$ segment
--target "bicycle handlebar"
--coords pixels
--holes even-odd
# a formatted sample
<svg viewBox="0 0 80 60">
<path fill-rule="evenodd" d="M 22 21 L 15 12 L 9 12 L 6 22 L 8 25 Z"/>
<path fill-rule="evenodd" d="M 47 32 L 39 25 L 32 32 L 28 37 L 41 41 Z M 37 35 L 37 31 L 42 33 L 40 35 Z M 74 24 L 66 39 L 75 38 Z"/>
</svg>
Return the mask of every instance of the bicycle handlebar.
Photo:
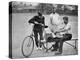
<svg viewBox="0 0 80 60">
<path fill-rule="evenodd" d="M 48 26 L 41 23 L 32 23 L 35 24 L 39 24 L 44 28 L 48 28 Z"/>
</svg>

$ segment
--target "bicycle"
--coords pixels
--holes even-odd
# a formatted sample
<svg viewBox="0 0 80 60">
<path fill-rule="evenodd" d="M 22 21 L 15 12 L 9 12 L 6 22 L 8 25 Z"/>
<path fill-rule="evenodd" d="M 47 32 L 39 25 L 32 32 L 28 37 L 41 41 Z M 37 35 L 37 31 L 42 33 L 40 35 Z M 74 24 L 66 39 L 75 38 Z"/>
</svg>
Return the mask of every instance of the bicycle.
<svg viewBox="0 0 80 60">
<path fill-rule="evenodd" d="M 32 53 L 34 49 L 34 35 L 32 31 L 32 34 L 29 36 L 25 37 L 22 43 L 22 45 L 21 50 L 24 57 L 29 57 Z M 52 48 L 52 46 L 50 47 L 48 47 L 48 42 L 47 41 L 45 42 L 40 42 L 39 40 L 40 45 L 41 43 L 43 47 L 46 51 L 46 52 Z M 44 26 L 42 27 L 47 28 L 49 26 Z M 45 37 L 44 36 L 44 38 L 45 38 Z"/>
</svg>

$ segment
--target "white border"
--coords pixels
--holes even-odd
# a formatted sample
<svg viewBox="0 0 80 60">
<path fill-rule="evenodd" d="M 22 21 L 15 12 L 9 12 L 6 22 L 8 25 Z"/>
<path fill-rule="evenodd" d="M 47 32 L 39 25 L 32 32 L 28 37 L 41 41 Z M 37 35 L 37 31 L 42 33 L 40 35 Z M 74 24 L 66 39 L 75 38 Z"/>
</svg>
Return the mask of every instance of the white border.
<svg viewBox="0 0 80 60">
<path fill-rule="evenodd" d="M 8 39 L 9 35 L 8 37 L 9 33 L 8 31 L 9 29 L 8 30 L 9 26 L 8 11 L 8 2 L 12 0 L 9 0 L 1 0 L 0 3 L 0 60 L 8 60 L 9 59 L 8 56 L 8 51 L 9 41 L 9 37 Z M 79 16 L 80 14 L 80 3 L 79 5 L 80 1 L 80 0 L 13 0 L 14 1 L 20 1 L 33 2 L 39 2 L 48 3 L 61 4 L 65 4 L 78 5 L 79 9 Z M 57 56 L 52 57 L 48 57 L 36 58 L 29 58 L 29 60 L 33 60 L 31 59 L 36 60 L 54 60 L 52 59 L 57 60 L 76 60 L 74 59 L 79 60 L 79 57 L 80 55 L 75 55 L 77 56 L 72 55 L 74 56 L 61 56 L 55 57 Z M 80 40 L 78 45 L 79 47 L 79 54 L 80 52 Z M 79 24 L 80 26 L 79 22 L 78 22 L 79 26 L 78 24 L 78 30 L 80 34 L 79 27 L 80 29 Z M 78 17 L 78 21 L 79 21 L 80 17 Z M 24 58 L 20 59 L 22 60 Z M 24 59 L 26 59 L 25 57 Z M 19 60 L 18 58 L 17 60 Z M 80 37 L 80 36 L 79 35 L 79 37 Z M 27 59 L 28 59 L 28 58 L 27 57 Z"/>
</svg>

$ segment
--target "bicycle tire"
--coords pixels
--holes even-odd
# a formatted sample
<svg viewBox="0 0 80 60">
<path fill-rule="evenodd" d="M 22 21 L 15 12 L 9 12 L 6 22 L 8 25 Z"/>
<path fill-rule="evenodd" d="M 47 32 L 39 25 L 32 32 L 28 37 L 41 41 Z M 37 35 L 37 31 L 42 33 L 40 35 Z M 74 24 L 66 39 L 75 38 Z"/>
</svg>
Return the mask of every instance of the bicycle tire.
<svg viewBox="0 0 80 60">
<path fill-rule="evenodd" d="M 33 38 L 31 36 L 28 36 L 24 38 L 23 42 L 22 42 L 22 47 L 21 50 L 24 57 L 29 57 L 32 53 L 34 49 L 34 41 Z M 29 48 L 28 47 L 24 47 L 25 44 L 25 42 L 27 46 L 29 46 L 29 45 L 27 45 L 27 43 L 28 41 L 31 41 L 31 43 L 29 42 L 28 44 L 30 43 L 31 46 L 30 47 L 32 47 L 31 50 L 29 50 Z M 28 51 L 25 51 L 24 49 L 27 49 Z M 30 39 L 28 40 L 28 38 Z M 29 52 L 30 51 L 30 53 Z M 32 45 L 31 44 L 32 44 Z M 27 53 L 27 54 L 26 54 Z M 28 53 L 29 53 L 29 54 Z"/>
</svg>

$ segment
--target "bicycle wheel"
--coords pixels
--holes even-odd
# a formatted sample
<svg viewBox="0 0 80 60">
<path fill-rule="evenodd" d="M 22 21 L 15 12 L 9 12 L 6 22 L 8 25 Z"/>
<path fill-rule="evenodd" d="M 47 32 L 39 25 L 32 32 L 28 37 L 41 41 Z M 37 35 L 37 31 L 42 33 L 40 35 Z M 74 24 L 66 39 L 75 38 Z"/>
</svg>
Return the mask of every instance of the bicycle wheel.
<svg viewBox="0 0 80 60">
<path fill-rule="evenodd" d="M 34 42 L 32 37 L 30 36 L 27 37 L 26 36 L 22 43 L 22 52 L 23 56 L 28 57 L 32 54 L 34 47 Z"/>
</svg>

